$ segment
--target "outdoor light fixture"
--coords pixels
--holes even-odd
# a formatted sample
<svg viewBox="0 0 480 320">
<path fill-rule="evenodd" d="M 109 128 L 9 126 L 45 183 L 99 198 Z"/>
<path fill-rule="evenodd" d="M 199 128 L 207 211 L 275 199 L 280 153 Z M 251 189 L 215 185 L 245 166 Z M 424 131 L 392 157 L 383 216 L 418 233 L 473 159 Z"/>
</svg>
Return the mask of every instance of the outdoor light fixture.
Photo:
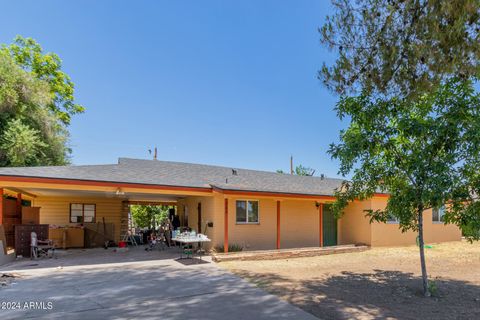
<svg viewBox="0 0 480 320">
<path fill-rule="evenodd" d="M 122 191 L 121 188 L 117 188 L 116 193 L 117 196 L 124 195 L 125 195 L 125 192 Z"/>
</svg>

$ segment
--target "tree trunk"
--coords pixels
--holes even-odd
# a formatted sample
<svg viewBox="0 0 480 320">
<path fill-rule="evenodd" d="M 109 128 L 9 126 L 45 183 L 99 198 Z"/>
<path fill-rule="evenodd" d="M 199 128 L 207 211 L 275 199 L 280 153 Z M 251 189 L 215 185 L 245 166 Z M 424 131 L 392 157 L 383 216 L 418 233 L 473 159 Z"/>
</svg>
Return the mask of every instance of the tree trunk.
<svg viewBox="0 0 480 320">
<path fill-rule="evenodd" d="M 424 296 L 429 297 L 431 296 L 428 286 L 428 279 L 426 267 L 424 248 L 423 227 L 423 206 L 418 207 L 418 232 L 419 242 L 420 258 L 422 275 L 423 289 Z"/>
</svg>

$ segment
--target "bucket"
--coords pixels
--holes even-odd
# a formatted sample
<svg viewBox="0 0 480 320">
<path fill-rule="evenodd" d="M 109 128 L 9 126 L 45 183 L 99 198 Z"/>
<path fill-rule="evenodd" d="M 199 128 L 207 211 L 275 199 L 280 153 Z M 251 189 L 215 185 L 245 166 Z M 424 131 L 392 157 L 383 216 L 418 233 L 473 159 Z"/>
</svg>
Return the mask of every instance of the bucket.
<svg viewBox="0 0 480 320">
<path fill-rule="evenodd" d="M 124 248 L 127 247 L 127 242 L 123 241 L 119 241 L 118 243 L 118 247 L 120 248 Z"/>
</svg>

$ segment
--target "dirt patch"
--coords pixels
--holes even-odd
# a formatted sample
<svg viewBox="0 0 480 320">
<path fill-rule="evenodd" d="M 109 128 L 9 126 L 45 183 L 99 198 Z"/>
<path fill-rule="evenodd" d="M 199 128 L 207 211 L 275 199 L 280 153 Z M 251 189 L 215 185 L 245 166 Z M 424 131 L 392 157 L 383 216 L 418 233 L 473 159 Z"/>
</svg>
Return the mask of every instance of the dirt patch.
<svg viewBox="0 0 480 320">
<path fill-rule="evenodd" d="M 429 276 L 435 288 L 435 295 L 431 298 L 424 298 L 421 294 L 421 284 L 418 248 L 416 246 L 396 248 L 375 248 L 368 251 L 336 255 L 267 261 L 239 261 L 223 262 L 219 265 L 249 280 L 256 285 L 309 312 L 322 319 L 465 319 L 480 319 L 480 243 L 455 242 L 434 245 L 426 251 Z"/>
</svg>

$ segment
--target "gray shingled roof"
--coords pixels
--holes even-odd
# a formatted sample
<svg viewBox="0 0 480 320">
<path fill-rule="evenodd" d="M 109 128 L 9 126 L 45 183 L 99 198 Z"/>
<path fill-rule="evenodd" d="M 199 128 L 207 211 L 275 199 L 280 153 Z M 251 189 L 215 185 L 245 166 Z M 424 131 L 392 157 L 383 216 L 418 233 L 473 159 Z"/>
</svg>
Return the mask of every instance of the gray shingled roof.
<svg viewBox="0 0 480 320">
<path fill-rule="evenodd" d="M 227 190 L 254 191 L 314 195 L 333 195 L 334 189 L 340 186 L 343 180 L 339 179 L 299 176 L 262 171 L 207 165 L 176 162 L 120 158 L 118 164 L 106 165 L 61 166 L 35 167 L 0 168 L 0 176 L 7 175 L 33 177 L 86 180 L 144 184 L 207 188 L 214 187 Z M 237 175 L 233 175 L 232 169 L 236 169 Z"/>
</svg>

